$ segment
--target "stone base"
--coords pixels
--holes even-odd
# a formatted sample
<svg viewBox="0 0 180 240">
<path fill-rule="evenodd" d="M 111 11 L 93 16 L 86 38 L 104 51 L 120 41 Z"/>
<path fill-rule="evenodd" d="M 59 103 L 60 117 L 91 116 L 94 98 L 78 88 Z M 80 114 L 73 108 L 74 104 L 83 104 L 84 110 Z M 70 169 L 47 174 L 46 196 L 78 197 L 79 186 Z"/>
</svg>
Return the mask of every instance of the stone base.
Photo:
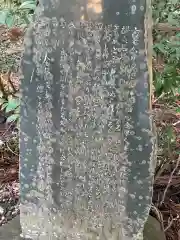
<svg viewBox="0 0 180 240">
<path fill-rule="evenodd" d="M 3 240 L 29 240 L 20 237 L 21 230 L 20 223 L 20 217 L 19 215 L 14 218 L 14 219 L 10 221 L 6 224 L 0 227 L 0 239 Z M 144 233 L 144 240 L 165 240 L 165 236 L 162 230 L 161 229 L 160 223 L 154 218 L 150 216 L 145 226 Z"/>
<path fill-rule="evenodd" d="M 31 240 L 29 239 L 25 239 L 21 237 L 20 238 L 21 231 L 20 220 L 20 216 L 18 215 L 6 224 L 0 227 L 0 239 L 3 240 Z"/>
</svg>

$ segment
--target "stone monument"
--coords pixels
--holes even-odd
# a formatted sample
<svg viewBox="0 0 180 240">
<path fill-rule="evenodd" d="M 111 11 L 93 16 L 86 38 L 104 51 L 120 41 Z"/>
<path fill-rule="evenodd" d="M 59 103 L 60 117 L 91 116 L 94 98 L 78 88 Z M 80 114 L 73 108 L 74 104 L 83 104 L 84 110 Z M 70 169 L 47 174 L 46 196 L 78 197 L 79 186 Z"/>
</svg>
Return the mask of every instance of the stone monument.
<svg viewBox="0 0 180 240">
<path fill-rule="evenodd" d="M 22 63 L 22 86 L 20 137 L 20 172 L 21 196 L 20 217 L 23 237 L 40 240 L 127 240 L 142 239 L 142 231 L 149 214 L 151 203 L 153 180 L 156 158 L 156 138 L 153 128 L 153 122 L 151 116 L 151 60 L 150 51 L 151 43 L 149 19 L 150 2 L 143 0 L 41 0 L 36 10 L 35 18 L 26 35 L 25 42 L 25 50 Z"/>
</svg>

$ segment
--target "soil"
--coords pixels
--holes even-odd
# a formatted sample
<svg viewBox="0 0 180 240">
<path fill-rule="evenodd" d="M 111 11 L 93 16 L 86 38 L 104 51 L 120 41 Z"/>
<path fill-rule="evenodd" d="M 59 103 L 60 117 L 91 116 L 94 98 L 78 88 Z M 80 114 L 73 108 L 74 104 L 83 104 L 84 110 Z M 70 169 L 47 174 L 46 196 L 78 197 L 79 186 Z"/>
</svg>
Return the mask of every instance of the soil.
<svg viewBox="0 0 180 240">
<path fill-rule="evenodd" d="M 1 144 L 0 151 L 0 225 L 1 225 L 12 219 L 14 217 L 19 213 L 19 183 L 18 179 L 19 171 L 19 160 L 18 151 L 15 149 L 18 149 L 18 134 L 16 128 L 6 124 L 0 124 L 0 146 Z"/>
</svg>

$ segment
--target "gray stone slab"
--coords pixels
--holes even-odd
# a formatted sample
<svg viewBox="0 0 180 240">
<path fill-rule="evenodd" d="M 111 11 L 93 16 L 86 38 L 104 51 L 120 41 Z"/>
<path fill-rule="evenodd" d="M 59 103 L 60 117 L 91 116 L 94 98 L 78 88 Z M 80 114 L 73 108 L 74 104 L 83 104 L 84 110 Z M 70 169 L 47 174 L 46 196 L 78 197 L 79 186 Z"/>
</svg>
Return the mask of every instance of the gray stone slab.
<svg viewBox="0 0 180 240">
<path fill-rule="evenodd" d="M 142 238 L 142 230 L 147 219 L 151 204 L 153 180 L 156 158 L 156 138 L 150 111 L 151 93 L 151 69 L 149 45 L 151 44 L 148 37 L 149 29 L 148 21 L 149 1 L 141 0 L 132 1 L 92 0 L 41 0 L 37 9 L 34 22 L 28 32 L 25 41 L 25 51 L 22 63 L 22 84 L 20 152 L 21 210 L 20 217 L 23 234 L 31 236 L 35 240 L 67 240 L 114 239 L 125 240 Z"/>
</svg>

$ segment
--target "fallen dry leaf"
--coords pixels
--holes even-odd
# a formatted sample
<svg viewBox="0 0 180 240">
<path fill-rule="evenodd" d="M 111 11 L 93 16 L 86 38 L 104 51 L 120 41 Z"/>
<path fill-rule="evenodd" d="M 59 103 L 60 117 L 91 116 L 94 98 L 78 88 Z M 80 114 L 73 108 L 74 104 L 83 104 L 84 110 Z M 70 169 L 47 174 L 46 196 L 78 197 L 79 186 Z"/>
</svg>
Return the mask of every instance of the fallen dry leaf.
<svg viewBox="0 0 180 240">
<path fill-rule="evenodd" d="M 22 29 L 17 27 L 12 27 L 14 28 L 9 29 L 8 34 L 10 40 L 13 41 L 18 41 L 20 37 L 21 37 L 25 34 L 24 33 Z"/>
<path fill-rule="evenodd" d="M 14 73 L 8 73 L 10 72 L 4 74 L 0 74 L 0 86 L 1 90 L 5 95 L 12 94 L 19 90 L 19 78 L 18 74 Z"/>
</svg>

